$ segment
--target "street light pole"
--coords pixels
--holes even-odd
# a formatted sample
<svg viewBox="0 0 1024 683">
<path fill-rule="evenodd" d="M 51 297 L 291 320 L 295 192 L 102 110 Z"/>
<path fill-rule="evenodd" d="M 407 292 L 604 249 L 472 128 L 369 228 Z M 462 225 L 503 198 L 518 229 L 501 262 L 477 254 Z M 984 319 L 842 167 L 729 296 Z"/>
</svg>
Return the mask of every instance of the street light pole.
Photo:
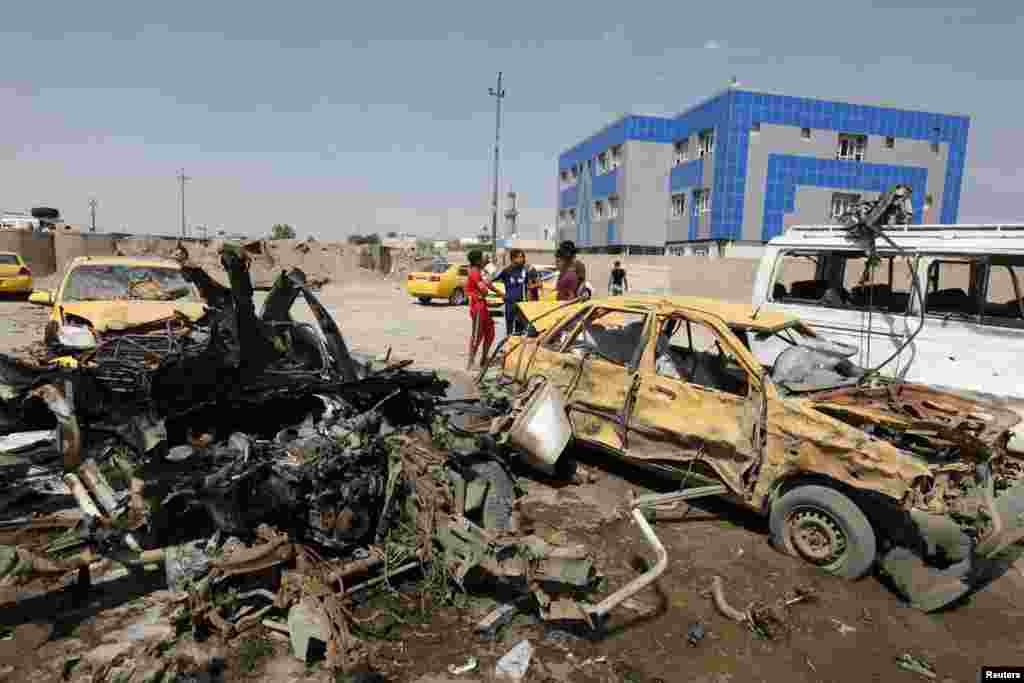
<svg viewBox="0 0 1024 683">
<path fill-rule="evenodd" d="M 181 218 L 181 229 L 182 237 L 186 237 L 186 225 L 185 202 L 185 182 L 191 180 L 191 177 L 186 176 L 183 169 L 181 169 L 177 177 L 179 182 L 180 188 Z"/>
<path fill-rule="evenodd" d="M 97 201 L 95 198 L 91 198 L 88 203 L 90 208 L 91 218 L 91 232 L 96 232 L 96 213 Z"/>
<path fill-rule="evenodd" d="M 496 99 L 496 123 L 494 157 L 494 172 L 492 202 L 492 245 L 495 261 L 497 261 L 497 245 L 496 238 L 497 234 L 499 171 L 500 147 L 501 103 L 506 94 L 502 87 L 502 72 L 499 72 L 497 78 L 497 88 L 489 88 L 489 95 Z"/>
</svg>

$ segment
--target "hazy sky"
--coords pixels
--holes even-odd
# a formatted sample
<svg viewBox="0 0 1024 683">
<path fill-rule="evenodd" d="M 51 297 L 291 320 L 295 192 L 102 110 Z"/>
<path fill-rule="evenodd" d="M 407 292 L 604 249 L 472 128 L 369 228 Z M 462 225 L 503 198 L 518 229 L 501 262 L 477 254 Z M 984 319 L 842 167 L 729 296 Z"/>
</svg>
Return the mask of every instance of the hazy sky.
<svg viewBox="0 0 1024 683">
<path fill-rule="evenodd" d="M 1020 40 L 1024 3 L 987 1 L 983 10 L 948 1 L 739 2 L 634 4 L 588 1 L 491 3 L 454 0 L 437 3 L 248 2 L 179 0 L 173 3 L 5 2 L 0 39 L 5 57 L 0 82 L 0 207 L 57 206 L 69 222 L 88 223 L 88 197 L 97 196 L 101 228 L 173 233 L 180 226 L 176 173 L 182 165 L 193 179 L 186 192 L 188 220 L 256 235 L 278 222 L 291 222 L 301 234 L 333 239 L 354 231 L 403 230 L 462 237 L 489 220 L 495 101 L 487 95 L 499 69 L 505 72 L 501 189 L 520 192 L 523 225 L 553 222 L 556 199 L 556 159 L 560 152 L 625 112 L 674 114 L 725 87 L 734 74 L 744 85 L 797 95 L 867 100 L 972 116 L 961 222 L 1024 220 L 1020 201 L 1024 90 L 1012 49 Z"/>
</svg>

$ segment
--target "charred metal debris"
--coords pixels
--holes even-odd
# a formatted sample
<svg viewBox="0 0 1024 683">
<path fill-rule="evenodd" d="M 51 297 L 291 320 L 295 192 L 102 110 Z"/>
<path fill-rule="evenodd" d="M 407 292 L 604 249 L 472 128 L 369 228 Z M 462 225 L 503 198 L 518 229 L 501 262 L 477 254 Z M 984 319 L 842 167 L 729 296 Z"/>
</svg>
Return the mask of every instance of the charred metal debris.
<svg viewBox="0 0 1024 683">
<path fill-rule="evenodd" d="M 546 619 L 580 619 L 590 623 L 657 576 L 651 572 L 594 608 L 574 601 L 597 584 L 592 558 L 584 547 L 555 545 L 517 531 L 513 506 L 517 488 L 495 418 L 513 407 L 500 391 L 477 401 L 446 400 L 447 383 L 432 372 L 354 358 L 333 319 L 307 286 L 301 270 L 281 273 L 257 316 L 246 253 L 226 245 L 220 255 L 231 286 L 220 285 L 180 253 L 181 272 L 201 291 L 208 313 L 196 322 L 180 315 L 97 337 L 95 348 L 75 355 L 55 348 L 49 363 L 37 366 L 0 354 L 0 517 L 0 531 L 64 528 L 68 531 L 46 547 L 0 546 L 0 585 L 71 580 L 80 592 L 113 561 L 136 573 L 159 565 L 180 602 L 179 613 L 197 634 L 216 632 L 227 638 L 254 627 L 276 627 L 265 618 L 276 610 L 298 623 L 315 622 L 311 637 L 322 641 L 330 665 L 346 669 L 358 654 L 358 628 L 351 614 L 353 595 L 371 587 L 388 588 L 395 576 L 415 570 L 439 597 L 450 596 L 474 573 L 483 572 L 520 589 Z M 301 295 L 315 314 L 319 328 L 293 321 L 289 310 Z M 638 523 L 664 564 L 664 551 L 639 512 Z M 54 514 L 61 500 L 77 505 L 77 511 Z M 353 587 L 351 580 L 379 572 Z"/>
</svg>

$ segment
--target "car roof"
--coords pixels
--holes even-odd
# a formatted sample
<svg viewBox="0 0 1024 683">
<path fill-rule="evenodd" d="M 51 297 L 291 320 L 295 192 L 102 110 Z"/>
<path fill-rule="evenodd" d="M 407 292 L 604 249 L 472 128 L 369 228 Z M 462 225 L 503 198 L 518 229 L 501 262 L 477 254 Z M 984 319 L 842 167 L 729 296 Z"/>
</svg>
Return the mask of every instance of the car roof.
<svg viewBox="0 0 1024 683">
<path fill-rule="evenodd" d="M 772 332 L 801 324 L 801 319 L 779 311 L 758 310 L 749 304 L 723 301 L 707 298 L 684 296 L 631 295 L 591 299 L 596 303 L 655 311 L 659 315 L 669 316 L 675 312 L 696 311 L 721 319 L 730 327 L 761 332 Z"/>
<path fill-rule="evenodd" d="M 85 264 L 98 265 L 128 265 L 171 268 L 180 269 L 180 264 L 172 259 L 168 259 L 156 257 L 101 256 L 81 256 L 74 258 L 70 266 L 77 266 Z"/>
<path fill-rule="evenodd" d="M 8 251 L 0 251 L 0 255 L 5 255 L 3 256 L 9 255 L 18 256 L 20 255 L 16 252 Z"/>
</svg>

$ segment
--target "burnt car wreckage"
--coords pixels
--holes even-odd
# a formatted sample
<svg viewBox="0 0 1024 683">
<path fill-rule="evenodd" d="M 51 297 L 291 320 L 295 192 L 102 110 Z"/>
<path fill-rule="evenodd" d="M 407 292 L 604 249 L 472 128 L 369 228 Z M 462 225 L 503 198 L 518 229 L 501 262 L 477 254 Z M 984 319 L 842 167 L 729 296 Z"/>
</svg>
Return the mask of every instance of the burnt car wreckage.
<svg viewBox="0 0 1024 683">
<path fill-rule="evenodd" d="M 485 424 L 508 409 L 508 399 L 477 401 L 444 399 L 449 384 L 431 371 L 416 371 L 401 363 L 356 360 L 330 315 L 307 286 L 301 270 L 281 273 L 257 316 L 245 253 L 228 246 L 220 254 L 231 285 L 222 286 L 180 252 L 178 259 L 185 278 L 200 290 L 208 314 L 194 323 L 180 316 L 98 336 L 95 348 L 68 357 L 67 349 L 51 348 L 51 362 L 39 366 L 0 354 L 0 453 L 25 455 L 14 465 L 1 457 L 0 531 L 62 525 L 52 516 L 33 514 L 32 491 L 51 493 L 66 486 L 79 506 L 81 521 L 47 553 L 0 545 L 0 583 L 77 576 L 77 589 L 87 591 L 92 572 L 110 559 L 135 570 L 162 563 L 170 587 L 188 590 L 193 623 L 231 635 L 257 624 L 270 605 L 235 620 L 210 596 L 232 578 L 273 569 L 275 591 L 249 591 L 279 607 L 311 610 L 326 617 L 321 633 L 332 667 L 350 665 L 352 642 L 342 580 L 383 568 L 384 578 L 416 568 L 441 567 L 443 578 L 460 584 L 474 568 L 511 582 L 534 598 L 543 618 L 593 622 L 662 573 L 667 556 L 642 515 L 634 508 L 634 518 L 658 555 L 658 565 L 595 606 L 548 593 L 578 595 L 596 586 L 593 560 L 583 546 L 553 546 L 536 536 L 519 534 L 513 520 L 514 481 L 506 448 L 488 434 L 459 428 L 458 423 Z M 292 321 L 289 311 L 300 295 L 310 306 L 320 328 Z M 61 475 L 55 487 L 38 465 L 55 462 Z"/>
<path fill-rule="evenodd" d="M 847 360 L 857 349 L 823 340 L 796 319 L 743 306 L 683 297 L 618 297 L 584 303 L 519 305 L 533 327 L 525 338 L 514 338 L 502 358 L 502 373 L 518 385 L 533 385 L 535 393 L 521 409 L 530 414 L 568 413 L 569 421 L 549 420 L 552 434 L 564 433 L 632 463 L 684 480 L 682 491 L 644 499 L 645 506 L 707 496 L 724 496 L 769 518 L 774 545 L 837 576 L 857 579 L 877 567 L 913 605 L 925 611 L 936 611 L 985 586 L 1020 553 L 1024 530 L 1024 454 L 1009 449 L 1011 430 L 1021 418 L 1001 402 L 882 379 L 877 368 L 859 368 Z M 872 253 L 879 226 L 909 220 L 910 189 L 900 186 L 851 213 L 848 235 Z M 550 437 L 547 443 L 521 441 L 549 470 L 561 462 L 561 441 Z M 756 342 L 774 338 L 786 349 L 766 366 L 751 348 L 751 335 Z M 696 351 L 696 327 L 708 333 L 707 351 Z M 668 345 L 678 330 L 689 350 Z"/>
</svg>

